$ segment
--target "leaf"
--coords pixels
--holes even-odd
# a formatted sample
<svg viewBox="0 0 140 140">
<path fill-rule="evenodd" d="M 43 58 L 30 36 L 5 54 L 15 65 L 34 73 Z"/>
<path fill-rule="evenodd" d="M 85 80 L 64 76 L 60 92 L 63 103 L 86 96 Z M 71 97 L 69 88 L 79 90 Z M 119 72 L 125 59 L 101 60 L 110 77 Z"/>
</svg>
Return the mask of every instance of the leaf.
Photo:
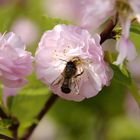
<svg viewBox="0 0 140 140">
<path fill-rule="evenodd" d="M 35 88 L 31 89 L 27 88 L 21 91 L 20 93 L 13 97 L 11 97 L 10 105 L 9 110 L 10 114 L 18 120 L 20 124 L 19 129 L 19 136 L 21 136 L 27 127 L 31 125 L 33 122 L 37 122 L 35 118 L 42 108 L 49 97 L 50 96 L 49 92 L 46 87 L 42 88 Z"/>
<path fill-rule="evenodd" d="M 124 66 L 122 70 L 120 70 L 118 66 L 114 65 L 111 65 L 111 69 L 112 68 L 114 72 L 114 76 L 113 80 L 116 82 L 125 86 L 131 85 L 131 81 L 132 83 L 131 78 L 129 73 L 125 68 Z"/>
<path fill-rule="evenodd" d="M 36 89 L 25 89 L 21 91 L 22 92 L 18 94 L 12 98 L 11 108 L 10 106 L 9 110 L 13 116 L 15 116 L 20 122 L 24 122 L 33 121 L 33 119 L 38 113 L 44 104 L 45 102 L 48 98 L 50 94 L 49 93 L 47 89 L 48 88 L 40 88 Z"/>
<path fill-rule="evenodd" d="M 133 96 L 139 107 L 140 109 L 140 96 L 139 91 L 137 87 L 134 82 L 130 85 L 128 85 L 128 89 L 130 90 L 132 96 Z"/>
<path fill-rule="evenodd" d="M 2 119 L 4 120 L 0 120 L 0 134 L 6 135 L 7 136 L 11 136 L 11 133 L 9 129 L 8 129 L 12 122 L 11 121 L 7 119 Z"/>
<path fill-rule="evenodd" d="M 43 21 L 42 20 L 43 24 L 44 30 L 49 30 L 54 28 L 54 26 L 56 26 L 58 24 L 64 24 L 68 25 L 69 24 L 73 24 L 69 21 L 64 20 L 57 18 L 52 18 L 44 16 L 43 17 L 42 19 Z"/>
<path fill-rule="evenodd" d="M 19 13 L 18 8 L 14 2 L 10 4 L 5 8 L 6 7 L 1 7 L 0 10 L 0 22 L 1 20 L 0 25 L 0 31 L 2 32 L 6 32 L 10 30 L 11 25 L 13 21 L 16 17 L 17 13 Z"/>
<path fill-rule="evenodd" d="M 118 54 L 107 51 L 104 51 L 104 57 L 105 61 L 111 64 L 116 60 L 117 56 L 117 55 Z"/>
<path fill-rule="evenodd" d="M 134 82 L 131 80 L 131 77 L 129 73 L 125 67 L 122 68 L 122 71 L 119 69 L 120 68 L 114 65 L 111 65 L 111 66 L 114 71 L 114 76 L 113 80 L 116 82 L 125 86 L 129 89 L 131 93 L 138 105 L 140 108 L 140 97 L 138 89 Z"/>
<path fill-rule="evenodd" d="M 10 119 L 4 119 L 0 120 L 0 130 L 3 129 L 8 129 L 8 128 L 12 123 Z"/>
<path fill-rule="evenodd" d="M 137 34 L 140 34 L 140 25 L 136 24 L 132 24 L 130 28 L 130 31 Z"/>
</svg>

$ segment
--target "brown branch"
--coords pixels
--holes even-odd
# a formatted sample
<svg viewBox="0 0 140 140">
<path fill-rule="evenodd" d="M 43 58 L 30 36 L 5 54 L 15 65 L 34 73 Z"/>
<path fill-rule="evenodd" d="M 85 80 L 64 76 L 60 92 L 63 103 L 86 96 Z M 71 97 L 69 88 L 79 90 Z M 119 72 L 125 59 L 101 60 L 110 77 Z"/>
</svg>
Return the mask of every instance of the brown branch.
<svg viewBox="0 0 140 140">
<path fill-rule="evenodd" d="M 100 33 L 101 39 L 100 44 L 102 44 L 105 40 L 113 38 L 113 32 L 112 31 L 116 25 L 118 20 L 118 14 L 116 14 L 114 18 L 113 16 L 108 22 L 105 28 L 101 34 Z M 115 20 L 114 21 L 114 19 L 115 19 Z"/>
<path fill-rule="evenodd" d="M 0 118 L 3 119 L 8 119 L 9 118 L 5 112 L 4 112 L 2 108 L 0 108 Z"/>
<path fill-rule="evenodd" d="M 52 106 L 56 100 L 58 96 L 54 94 L 52 94 L 50 98 L 49 97 L 49 101 L 48 99 L 47 101 L 42 109 L 39 113 L 36 118 L 37 121 L 39 122 L 49 110 Z M 30 136 L 31 136 L 37 125 L 37 123 L 33 123 L 27 130 L 26 132 L 20 140 L 28 140 Z"/>
<path fill-rule="evenodd" d="M 12 124 L 9 128 L 9 129 L 12 133 L 13 137 L 16 139 L 18 139 L 18 131 L 19 123 L 17 119 L 15 118 L 11 118 L 12 120 Z"/>
<path fill-rule="evenodd" d="M 12 121 L 12 123 L 10 127 L 8 129 L 11 131 L 14 138 L 17 139 L 17 132 L 19 124 L 16 118 L 12 117 L 13 116 L 8 116 L 2 109 L 1 107 L 0 110 L 0 118 L 3 119 L 7 119 Z M 0 139 L 2 137 L 0 134 Z"/>
<path fill-rule="evenodd" d="M 17 140 L 14 138 L 12 138 L 8 136 L 1 134 L 0 135 L 0 139 L 9 140 Z"/>
</svg>

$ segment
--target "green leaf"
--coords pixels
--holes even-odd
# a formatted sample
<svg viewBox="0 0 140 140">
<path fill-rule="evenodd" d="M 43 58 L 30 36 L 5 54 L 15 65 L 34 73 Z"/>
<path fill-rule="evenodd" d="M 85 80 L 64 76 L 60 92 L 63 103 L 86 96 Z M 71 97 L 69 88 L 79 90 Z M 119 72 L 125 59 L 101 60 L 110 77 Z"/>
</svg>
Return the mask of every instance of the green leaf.
<svg viewBox="0 0 140 140">
<path fill-rule="evenodd" d="M 11 124 L 12 123 L 11 120 L 6 119 L 2 119 L 1 121 L 0 119 L 0 134 L 2 134 L 7 136 L 11 136 L 11 131 L 10 133 L 9 127 Z"/>
<path fill-rule="evenodd" d="M 118 54 L 107 51 L 104 51 L 104 57 L 105 61 L 111 64 L 116 60 L 117 56 L 117 55 Z"/>
<path fill-rule="evenodd" d="M 128 89 L 130 90 L 132 96 L 133 96 L 139 107 L 140 109 L 140 96 L 139 91 L 137 87 L 134 82 L 130 85 L 128 85 Z"/>
<path fill-rule="evenodd" d="M 140 34 L 140 25 L 136 24 L 132 24 L 130 28 L 130 31 L 137 34 Z"/>
<path fill-rule="evenodd" d="M 42 88 L 28 89 L 27 88 L 23 90 L 11 99 L 9 111 L 11 115 L 11 116 L 16 117 L 20 124 L 19 129 L 19 135 L 21 136 L 27 127 L 31 125 L 33 122 L 37 122 L 35 118 L 42 108 L 49 97 L 50 96 L 49 92 L 46 87 Z"/>
<path fill-rule="evenodd" d="M 0 22 L 1 20 L 0 25 L 0 31 L 4 33 L 5 32 L 9 31 L 10 29 L 10 27 L 13 22 L 13 21 L 16 17 L 17 13 L 19 13 L 18 10 L 17 5 L 15 3 L 11 3 L 13 4 L 10 4 L 6 7 L 1 7 L 0 10 Z"/>
<path fill-rule="evenodd" d="M 11 112 L 12 116 L 15 116 L 20 122 L 24 122 L 33 121 L 33 119 L 38 113 L 48 98 L 50 94 L 49 93 L 47 89 L 48 88 L 39 88 L 37 89 L 25 89 L 21 91 L 22 92 L 16 95 L 18 96 L 14 96 L 12 100 L 11 106 L 9 111 Z"/>
<path fill-rule="evenodd" d="M 119 67 L 115 66 L 116 65 L 111 65 L 111 66 L 114 71 L 114 76 L 113 80 L 116 82 L 125 86 L 129 89 L 131 93 L 138 105 L 140 108 L 140 97 L 138 89 L 134 82 L 131 80 L 131 77 L 129 73 L 125 67 L 123 67 L 120 71 Z"/>
<path fill-rule="evenodd" d="M 12 123 L 10 119 L 3 119 L 1 120 L 0 121 L 0 129 L 8 129 L 8 128 Z"/>
<path fill-rule="evenodd" d="M 131 78 L 129 72 L 127 71 L 125 67 L 123 67 L 120 71 L 120 68 L 119 67 L 115 65 L 111 65 L 111 69 L 112 68 L 114 72 L 114 76 L 113 80 L 116 82 L 125 86 L 131 85 L 131 81 L 132 83 Z"/>
<path fill-rule="evenodd" d="M 65 25 L 73 24 L 69 21 L 64 20 L 57 18 L 52 18 L 45 16 L 43 16 L 42 21 L 44 29 L 45 30 L 50 30 L 54 28 L 54 26 L 56 26 L 58 24 L 67 24 Z"/>
</svg>

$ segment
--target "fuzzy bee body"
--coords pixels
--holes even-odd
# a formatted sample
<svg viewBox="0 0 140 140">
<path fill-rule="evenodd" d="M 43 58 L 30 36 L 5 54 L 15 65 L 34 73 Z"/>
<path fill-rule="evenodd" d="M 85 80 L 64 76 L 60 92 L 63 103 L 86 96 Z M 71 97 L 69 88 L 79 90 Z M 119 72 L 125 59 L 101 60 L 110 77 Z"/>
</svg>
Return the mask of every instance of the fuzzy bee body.
<svg viewBox="0 0 140 140">
<path fill-rule="evenodd" d="M 53 81 L 51 85 L 54 86 L 60 84 L 61 84 L 60 89 L 61 87 L 61 91 L 65 94 L 70 94 L 68 93 L 72 92 L 76 94 L 78 94 L 78 92 L 77 77 L 79 76 L 84 72 L 83 69 L 81 69 L 79 70 L 81 62 L 79 58 L 78 57 L 74 57 L 74 58 L 68 61 L 69 62 L 65 61 L 66 62 L 67 62 L 65 67 L 63 71 L 59 77 L 55 80 Z"/>
<path fill-rule="evenodd" d="M 69 63 L 68 61 L 64 70 L 64 74 L 63 72 L 64 76 L 64 80 L 62 84 L 61 89 L 62 92 L 67 94 L 71 92 L 70 86 L 71 84 L 72 77 L 75 76 L 77 71 L 76 64 L 75 62 L 69 61 Z"/>
</svg>

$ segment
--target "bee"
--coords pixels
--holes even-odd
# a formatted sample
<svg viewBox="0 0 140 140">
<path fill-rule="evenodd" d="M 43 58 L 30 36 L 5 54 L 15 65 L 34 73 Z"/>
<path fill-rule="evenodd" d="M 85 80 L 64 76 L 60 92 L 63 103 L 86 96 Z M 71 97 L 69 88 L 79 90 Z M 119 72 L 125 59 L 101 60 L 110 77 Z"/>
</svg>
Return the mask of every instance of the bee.
<svg viewBox="0 0 140 140">
<path fill-rule="evenodd" d="M 67 62 L 63 72 L 62 71 L 61 78 L 57 81 L 59 82 L 54 81 L 53 84 L 53 86 L 55 82 L 55 84 L 59 84 L 60 82 L 62 83 L 61 87 L 61 91 L 66 94 L 69 94 L 71 92 L 72 84 L 74 84 L 73 86 L 75 86 L 74 89 L 76 86 L 78 84 L 74 83 L 76 82 L 76 78 L 81 75 L 82 75 L 84 71 L 82 70 L 78 75 L 78 65 L 82 62 L 78 59 L 80 58 L 75 57 L 74 58 Z"/>
</svg>

